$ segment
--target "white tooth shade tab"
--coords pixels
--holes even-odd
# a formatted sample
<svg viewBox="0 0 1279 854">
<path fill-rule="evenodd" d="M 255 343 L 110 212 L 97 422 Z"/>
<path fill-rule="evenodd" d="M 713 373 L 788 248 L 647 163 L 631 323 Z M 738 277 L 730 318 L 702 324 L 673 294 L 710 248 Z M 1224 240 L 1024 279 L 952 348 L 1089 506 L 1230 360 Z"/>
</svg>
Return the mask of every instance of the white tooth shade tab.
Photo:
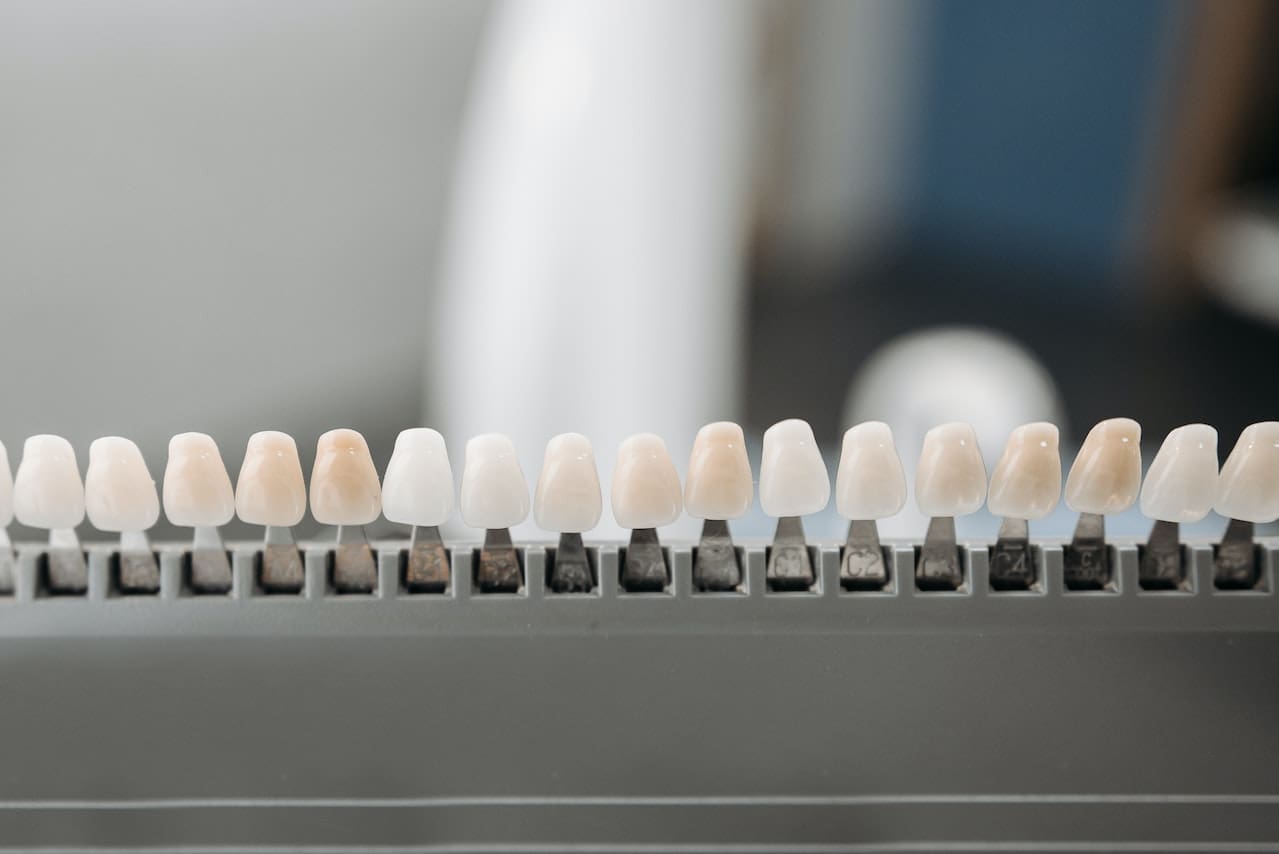
<svg viewBox="0 0 1279 854">
<path fill-rule="evenodd" d="M 759 488 L 761 509 L 773 518 L 796 517 L 816 513 L 826 507 L 830 496 L 830 479 L 811 427 L 807 422 L 799 419 L 789 419 L 777 423 L 766 430 L 763 437 Z"/>
<path fill-rule="evenodd" d="M 1216 512 L 1224 517 L 1261 524 L 1279 519 L 1279 422 L 1256 422 L 1244 429 L 1220 472 L 1219 490 L 1215 505 Z"/>
<path fill-rule="evenodd" d="M 463 520 L 468 526 L 484 529 L 506 529 L 523 522 L 529 514 L 530 504 L 528 487 L 513 442 L 503 434 L 491 433 L 477 436 L 469 440 L 466 446 L 460 501 Z"/>
<path fill-rule="evenodd" d="M 835 488 L 837 510 L 842 517 L 851 520 L 876 520 L 890 517 L 900 512 L 906 501 L 907 485 L 903 467 L 889 426 L 882 422 L 864 422 L 848 429 L 844 435 Z"/>
<path fill-rule="evenodd" d="M 611 489 L 611 502 L 614 518 L 619 526 L 629 529 L 649 529 L 671 524 L 677 520 L 682 510 L 681 487 L 677 470 L 663 440 L 653 433 L 632 435 L 620 444 Z"/>
<path fill-rule="evenodd" d="M 444 440 L 438 431 L 428 428 L 413 428 L 402 431 L 398 436 L 383 479 L 382 492 L 383 515 L 392 523 L 436 528 L 449 519 L 455 508 L 454 480 Z"/>
<path fill-rule="evenodd" d="M 974 429 L 965 422 L 952 422 L 932 428 L 925 434 L 916 477 L 916 502 L 920 512 L 929 517 L 952 517 L 970 514 L 981 508 L 986 496 L 986 472 Z"/>
<path fill-rule="evenodd" d="M 1218 482 L 1217 431 L 1206 424 L 1193 424 L 1176 428 L 1168 434 L 1147 471 L 1140 495 L 1141 512 L 1151 519 L 1168 522 L 1191 523 L 1203 519 L 1211 509 L 1216 498 Z"/>
<path fill-rule="evenodd" d="M 741 426 L 731 422 L 716 422 L 704 426 L 697 433 L 691 454 L 684 492 L 684 503 L 686 511 L 695 518 L 714 520 L 729 520 L 739 518 L 749 510 L 753 497 L 754 483 Z"/>
<path fill-rule="evenodd" d="M 1100 422 L 1091 429 L 1084 441 L 1067 477 L 1064 500 L 1072 510 L 1079 513 L 1106 514 L 1120 513 L 1131 507 L 1138 497 L 1141 482 L 1140 425 L 1131 418 L 1115 418 Z"/>
<path fill-rule="evenodd" d="M 15 516 L 21 524 L 41 529 L 72 529 L 83 521 L 85 513 L 85 494 L 74 450 L 66 439 L 56 435 L 35 435 L 24 442 L 23 455 L 16 474 L 13 491 L 13 507 Z"/>
<path fill-rule="evenodd" d="M 12 520 L 14 515 L 13 504 L 13 479 L 6 448 L 0 442 L 0 528 L 7 526 Z"/>
<path fill-rule="evenodd" d="M 381 489 L 377 472 L 364 437 L 355 430 L 342 428 L 328 431 L 320 436 L 310 482 L 310 504 L 313 517 L 322 524 L 342 526 L 363 526 L 375 521 L 382 512 Z"/>
<path fill-rule="evenodd" d="M 172 524 L 187 527 L 217 527 L 227 524 L 234 516 L 234 494 L 230 478 L 215 441 L 209 435 L 193 432 L 175 435 L 169 442 L 167 463 L 163 479 L 162 496 L 165 515 Z"/>
<path fill-rule="evenodd" d="M 588 438 L 578 433 L 565 433 L 553 437 L 546 446 L 542 468 L 536 485 L 534 501 L 534 518 L 539 527 L 549 532 L 566 533 L 581 533 L 589 531 L 597 525 L 602 514 L 602 494 L 593 447 Z"/>
<path fill-rule="evenodd" d="M 152 527 L 158 519 L 160 508 L 159 497 L 155 485 L 140 451 L 135 443 L 123 437 L 104 437 L 95 440 L 90 446 L 88 467 L 85 478 L 85 502 L 87 514 L 92 525 L 100 530 L 108 532 L 142 532 Z"/>
<path fill-rule="evenodd" d="M 1045 422 L 1035 422 L 1018 427 L 1012 432 L 991 476 L 987 504 L 991 513 L 1000 517 L 1027 520 L 1037 520 L 1047 517 L 1056 507 L 1060 498 L 1062 486 L 1062 469 L 1059 452 L 1059 431 L 1055 425 Z"/>
<path fill-rule="evenodd" d="M 249 438 L 243 463 L 236 483 L 235 496 L 236 515 L 243 521 L 250 524 L 277 527 L 291 527 L 300 523 L 306 511 L 306 488 L 296 445 L 290 435 L 277 431 L 260 431 Z"/>
</svg>

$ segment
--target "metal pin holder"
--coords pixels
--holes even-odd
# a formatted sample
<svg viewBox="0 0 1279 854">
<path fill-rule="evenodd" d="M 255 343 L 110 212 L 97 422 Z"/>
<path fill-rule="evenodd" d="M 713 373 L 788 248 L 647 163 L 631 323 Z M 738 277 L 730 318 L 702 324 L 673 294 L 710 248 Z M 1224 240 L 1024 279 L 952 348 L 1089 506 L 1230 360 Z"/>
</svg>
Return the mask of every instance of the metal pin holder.
<svg viewBox="0 0 1279 854">
<path fill-rule="evenodd" d="M 159 545 L 159 589 L 142 593 L 121 589 L 111 550 L 90 545 L 86 588 L 76 594 L 49 588 L 39 546 L 23 547 L 0 605 L 0 729 L 6 738 L 0 783 L 0 849 L 188 848 L 194 850 L 552 850 L 638 847 L 646 851 L 906 846 L 910 849 L 1261 850 L 1279 843 L 1279 541 L 1260 539 L 1258 584 L 1251 590 L 1216 589 L 1212 544 L 1187 544 L 1185 582 L 1171 589 L 1141 589 L 1136 543 L 1111 545 L 1112 581 L 1095 591 L 1066 589 L 1060 540 L 1035 543 L 1036 580 L 1027 591 L 992 590 L 985 543 L 962 547 L 963 579 L 956 590 L 920 590 L 913 581 L 919 543 L 887 541 L 889 579 L 882 589 L 845 589 L 840 582 L 840 546 L 812 547 L 818 580 L 807 592 L 768 588 L 765 545 L 737 546 L 744 579 L 739 591 L 695 591 L 690 546 L 666 547 L 670 583 L 665 591 L 633 593 L 619 587 L 620 546 L 587 546 L 597 583 L 590 593 L 555 594 L 546 583 L 553 547 L 520 546 L 523 586 L 515 593 L 482 593 L 471 582 L 477 543 L 450 544 L 451 580 L 441 592 L 416 592 L 405 585 L 407 542 L 377 543 L 377 589 L 345 593 L 333 578 L 332 546 L 304 545 L 305 580 L 297 592 L 265 591 L 257 581 L 260 545 L 234 545 L 230 590 L 208 592 L 192 586 L 186 551 Z"/>
</svg>

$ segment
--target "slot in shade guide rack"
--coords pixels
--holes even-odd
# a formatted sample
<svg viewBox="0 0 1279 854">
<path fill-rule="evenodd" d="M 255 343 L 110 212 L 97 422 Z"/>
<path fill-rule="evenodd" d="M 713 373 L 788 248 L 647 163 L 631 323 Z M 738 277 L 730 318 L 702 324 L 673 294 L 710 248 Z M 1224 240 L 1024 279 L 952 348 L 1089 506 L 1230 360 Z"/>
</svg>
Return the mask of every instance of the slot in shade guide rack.
<svg viewBox="0 0 1279 854">
<path fill-rule="evenodd" d="M 0 849 L 202 847 L 218 850 L 494 850 L 766 850 L 911 845 L 911 851 L 1052 845 L 1054 850 L 1198 848 L 1260 850 L 1279 842 L 1279 600 L 1274 589 L 1279 540 L 1258 540 L 1259 580 L 1251 590 L 1217 589 L 1211 543 L 1187 543 L 1183 584 L 1144 590 L 1137 544 L 1113 544 L 1110 582 L 1098 590 L 1067 589 L 1060 541 L 1035 543 L 1037 577 L 1029 590 L 992 590 L 986 544 L 963 547 L 964 580 L 955 591 L 920 590 L 913 581 L 918 542 L 886 542 L 890 580 L 882 590 L 841 586 L 839 547 L 812 547 L 817 580 L 809 591 L 770 591 L 765 576 L 767 546 L 738 546 L 744 581 L 737 592 L 695 591 L 690 546 L 668 546 L 669 585 L 663 592 L 630 593 L 618 585 L 623 546 L 588 546 L 597 584 L 591 593 L 556 594 L 546 582 L 554 548 L 520 546 L 523 586 L 515 593 L 483 593 L 471 582 L 477 543 L 450 543 L 451 580 L 442 592 L 415 591 L 405 584 L 406 542 L 377 542 L 378 585 L 371 591 L 345 591 L 333 578 L 332 546 L 304 544 L 305 578 L 298 591 L 268 591 L 258 583 L 259 545 L 233 545 L 231 589 L 200 591 L 182 547 L 159 545 L 160 584 L 141 592 L 124 589 L 111 548 L 90 546 L 87 585 L 74 595 L 50 588 L 39 546 L 21 547 L 9 591 L 0 597 L 0 726 L 7 735 L 0 798 Z"/>
</svg>

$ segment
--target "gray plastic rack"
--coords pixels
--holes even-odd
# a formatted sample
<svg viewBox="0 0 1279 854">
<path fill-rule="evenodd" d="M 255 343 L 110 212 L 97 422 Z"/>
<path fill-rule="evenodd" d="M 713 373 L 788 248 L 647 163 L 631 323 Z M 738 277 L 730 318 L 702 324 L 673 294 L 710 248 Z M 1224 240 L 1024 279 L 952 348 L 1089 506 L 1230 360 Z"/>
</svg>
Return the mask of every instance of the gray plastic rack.
<svg viewBox="0 0 1279 854">
<path fill-rule="evenodd" d="M 550 547 L 521 547 L 525 586 L 517 593 L 483 594 L 470 583 L 476 545 L 451 545 L 452 581 L 445 593 L 412 593 L 401 583 L 406 543 L 378 543 L 379 583 L 373 594 L 343 594 L 332 586 L 330 549 L 307 544 L 305 586 L 296 594 L 267 593 L 256 583 L 257 547 L 234 546 L 232 590 L 208 595 L 191 588 L 181 547 L 160 546 L 161 585 L 154 595 L 125 595 L 113 581 L 111 551 L 91 546 L 87 591 L 61 596 L 42 579 L 40 546 L 22 547 L 11 592 L 0 601 L 0 849 L 251 851 L 386 851 L 1279 850 L 1279 598 L 1274 591 L 1279 542 L 1262 540 L 1258 587 L 1241 592 L 1214 588 L 1211 544 L 1187 545 L 1187 583 L 1177 590 L 1141 590 L 1135 544 L 1115 544 L 1111 588 L 1083 593 L 1063 589 L 1061 542 L 1037 545 L 1038 582 L 1027 592 L 990 590 L 985 544 L 964 547 L 965 582 L 957 592 L 920 591 L 913 586 L 915 543 L 890 543 L 892 578 L 884 591 L 848 591 L 839 586 L 839 547 L 816 547 L 817 582 L 809 592 L 772 592 L 765 585 L 765 546 L 743 546 L 744 584 L 737 592 L 703 593 L 691 588 L 692 549 L 670 547 L 671 587 L 662 593 L 630 593 L 618 587 L 619 546 L 590 547 L 599 582 L 591 594 L 555 594 L 545 584 Z"/>
</svg>

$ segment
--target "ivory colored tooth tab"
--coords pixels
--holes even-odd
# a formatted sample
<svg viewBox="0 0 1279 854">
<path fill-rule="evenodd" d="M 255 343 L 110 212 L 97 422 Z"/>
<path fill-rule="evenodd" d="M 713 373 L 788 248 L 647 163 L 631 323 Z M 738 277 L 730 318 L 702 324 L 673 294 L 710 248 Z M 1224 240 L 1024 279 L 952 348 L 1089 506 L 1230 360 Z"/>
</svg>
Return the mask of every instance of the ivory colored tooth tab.
<svg viewBox="0 0 1279 854">
<path fill-rule="evenodd" d="M 467 442 L 461 493 L 461 510 L 464 521 L 470 526 L 486 529 L 485 540 L 480 552 L 475 580 L 481 592 L 516 592 L 523 585 L 518 555 L 511 542 L 508 529 L 528 517 L 530 503 L 527 485 L 512 441 L 506 435 L 491 433 L 474 437 Z"/>
<path fill-rule="evenodd" d="M 359 432 L 349 429 L 335 429 L 322 434 L 317 443 L 317 451 L 310 483 L 310 500 L 312 516 L 322 524 L 342 526 L 363 526 L 375 521 L 381 513 L 381 490 L 378 475 L 365 439 Z"/>
<path fill-rule="evenodd" d="M 1180 523 L 1198 522 L 1207 515 L 1216 499 L 1218 482 L 1217 431 L 1206 424 L 1193 424 L 1176 428 L 1168 434 L 1147 472 L 1141 491 L 1140 504 L 1142 513 L 1151 519 Z"/>
<path fill-rule="evenodd" d="M 678 474 L 664 442 L 659 436 L 650 433 L 631 436 L 620 444 L 611 491 L 611 503 L 616 523 L 632 530 L 621 578 L 622 587 L 629 591 L 659 591 L 664 590 L 669 576 L 656 528 L 676 522 L 682 509 L 682 496 Z"/>
<path fill-rule="evenodd" d="M 1085 439 L 1068 475 L 1065 491 L 1066 504 L 1075 512 L 1102 515 L 1120 513 L 1131 507 L 1138 497 L 1141 482 L 1140 425 L 1131 418 L 1116 418 L 1103 421 L 1094 426 Z"/>
<path fill-rule="evenodd" d="M 685 484 L 684 503 L 687 512 L 696 518 L 716 520 L 729 520 L 739 518 L 749 510 L 753 497 L 753 476 L 746 451 L 744 434 L 740 426 L 731 422 L 716 422 L 702 427 L 698 432 L 693 445 Z"/>
<path fill-rule="evenodd" d="M 413 428 L 402 431 L 397 438 L 392 456 L 387 466 L 382 485 L 382 512 L 389 521 L 414 526 L 437 527 L 448 520 L 455 508 L 454 484 L 453 475 L 443 437 L 435 430 L 427 428 Z"/>
<path fill-rule="evenodd" d="M 235 506 L 238 517 L 245 523 L 289 529 L 302 521 L 306 508 L 306 488 L 296 445 L 289 435 L 276 431 L 263 431 L 254 434 L 249 438 L 245 456 L 235 487 Z"/>
<path fill-rule="evenodd" d="M 811 428 L 807 422 L 799 419 L 789 419 L 773 425 L 764 432 L 759 485 L 761 507 L 767 515 L 777 518 L 803 516 L 819 512 L 827 505 L 830 495 L 829 476 Z"/>
<path fill-rule="evenodd" d="M 836 501 L 839 514 L 847 520 L 876 520 L 896 515 L 905 504 L 907 489 L 904 471 L 889 426 L 882 422 L 865 422 L 848 429 L 844 434 L 836 483 Z"/>
<path fill-rule="evenodd" d="M 13 509 L 18 522 L 27 526 L 51 530 L 72 529 L 83 521 L 85 514 L 85 496 L 74 450 L 66 439 L 52 435 L 37 435 L 28 438 L 24 443 L 23 454 L 15 479 L 13 493 Z"/>
<path fill-rule="evenodd" d="M 13 518 L 13 480 L 6 448 L 0 442 L 0 593 L 12 593 L 15 585 L 15 557 L 10 538 L 6 529 Z"/>
<path fill-rule="evenodd" d="M 546 531 L 558 533 L 581 533 L 589 531 L 597 525 L 602 514 L 602 494 L 593 448 L 588 438 L 578 433 L 565 433 L 553 437 L 546 446 L 542 469 L 537 482 L 534 501 L 534 517 L 539 527 Z"/>
<path fill-rule="evenodd" d="M 1271 522 L 1279 517 L 1279 421 L 1258 422 L 1245 428 L 1220 471 L 1219 492 L 1215 502 L 1215 511 L 1224 517 L 1258 524 Z"/>
<path fill-rule="evenodd" d="M 1059 434 L 1056 426 L 1046 422 L 1037 422 L 1018 427 L 1011 434 L 991 477 L 987 505 L 992 514 L 1000 517 L 1027 520 L 1037 520 L 1049 516 L 1060 500 L 1062 476 L 1059 448 Z"/>
<path fill-rule="evenodd" d="M 951 422 L 931 429 L 925 436 L 916 477 L 916 501 L 920 511 L 930 517 L 954 517 L 973 513 L 981 507 L 986 495 L 986 473 L 975 432 L 969 423 Z"/>
<path fill-rule="evenodd" d="M 234 493 L 229 476 L 215 441 L 206 434 L 190 432 L 176 435 L 169 442 L 168 457 L 163 484 L 163 503 L 165 514 L 173 525 L 189 527 L 219 527 L 231 521 L 235 514 Z"/>
<path fill-rule="evenodd" d="M 85 479 L 85 495 L 86 509 L 90 522 L 100 530 L 110 532 L 141 532 L 153 527 L 159 516 L 159 499 L 155 485 L 140 451 L 135 443 L 122 437 L 104 437 L 96 440 L 90 445 L 89 464 Z"/>
</svg>

